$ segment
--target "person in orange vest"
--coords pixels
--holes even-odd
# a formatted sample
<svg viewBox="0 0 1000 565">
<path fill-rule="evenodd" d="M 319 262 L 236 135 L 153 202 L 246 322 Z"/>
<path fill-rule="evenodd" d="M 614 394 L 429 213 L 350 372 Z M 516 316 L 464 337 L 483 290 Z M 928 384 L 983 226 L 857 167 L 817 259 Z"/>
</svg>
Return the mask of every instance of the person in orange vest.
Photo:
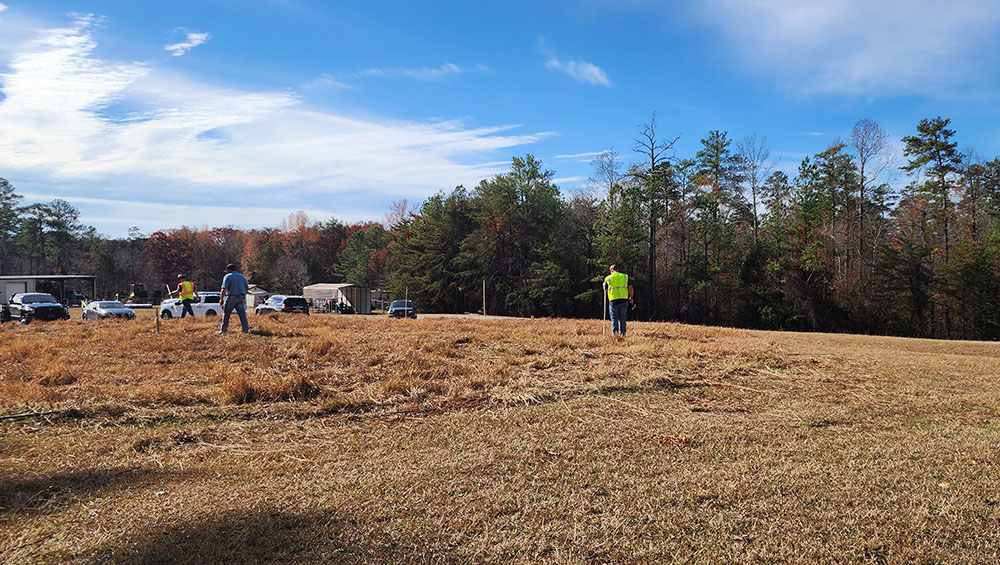
<svg viewBox="0 0 1000 565">
<path fill-rule="evenodd" d="M 187 280 L 183 274 L 178 274 L 178 285 L 176 290 L 170 293 L 172 295 L 177 294 L 182 302 L 182 309 L 181 318 L 188 314 L 194 317 L 194 312 L 191 305 L 192 301 L 200 298 L 196 290 L 193 282 Z"/>
<path fill-rule="evenodd" d="M 604 279 L 603 287 L 609 301 L 609 311 L 612 327 L 612 336 L 625 336 L 628 307 L 634 300 L 634 291 L 627 274 L 617 272 L 616 265 L 610 265 L 610 275 Z"/>
</svg>

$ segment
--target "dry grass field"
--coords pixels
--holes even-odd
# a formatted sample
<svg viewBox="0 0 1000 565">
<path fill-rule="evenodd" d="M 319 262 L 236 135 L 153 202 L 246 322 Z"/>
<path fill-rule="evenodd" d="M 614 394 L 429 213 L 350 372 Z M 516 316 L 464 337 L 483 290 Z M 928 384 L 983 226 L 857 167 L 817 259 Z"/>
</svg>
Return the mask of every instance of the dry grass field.
<svg viewBox="0 0 1000 565">
<path fill-rule="evenodd" d="M 157 333 L 154 321 L 83 323 L 77 321 L 0 326 L 0 414 L 10 416 L 0 422 L 0 560 L 10 563 L 396 563 L 861 562 L 994 563 L 1000 560 L 1000 344 L 813 334 L 772 333 L 633 322 L 627 340 L 603 339 L 599 321 L 438 319 L 398 320 L 353 316 L 251 317 L 252 334 L 217 335 L 213 319 L 171 320 Z"/>
</svg>

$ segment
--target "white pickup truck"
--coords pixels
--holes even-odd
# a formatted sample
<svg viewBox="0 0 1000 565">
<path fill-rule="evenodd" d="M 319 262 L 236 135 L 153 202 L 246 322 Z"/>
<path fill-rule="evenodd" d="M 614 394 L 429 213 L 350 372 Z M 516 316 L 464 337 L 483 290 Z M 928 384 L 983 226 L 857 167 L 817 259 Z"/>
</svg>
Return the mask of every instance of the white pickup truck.
<svg viewBox="0 0 1000 565">
<path fill-rule="evenodd" d="M 195 316 L 214 316 L 222 314 L 222 306 L 220 303 L 220 292 L 198 292 L 199 299 L 191 302 L 192 309 Z M 180 318 L 183 308 L 183 306 L 180 299 L 169 299 L 163 301 L 160 306 L 159 315 L 161 319 Z"/>
</svg>

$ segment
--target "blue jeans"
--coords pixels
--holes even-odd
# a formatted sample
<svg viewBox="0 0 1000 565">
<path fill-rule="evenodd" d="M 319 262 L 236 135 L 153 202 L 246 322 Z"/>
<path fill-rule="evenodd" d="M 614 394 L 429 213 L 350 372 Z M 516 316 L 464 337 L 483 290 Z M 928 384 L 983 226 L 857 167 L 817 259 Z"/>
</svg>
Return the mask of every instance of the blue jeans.
<svg viewBox="0 0 1000 565">
<path fill-rule="evenodd" d="M 626 332 L 626 328 L 628 305 L 629 305 L 628 300 L 622 300 L 619 302 L 611 301 L 609 309 L 613 335 L 618 335 L 625 336 Z"/>
<path fill-rule="evenodd" d="M 237 297 L 226 297 L 220 333 L 227 331 L 229 323 L 230 316 L 235 308 L 240 319 L 243 333 L 248 333 L 249 329 L 248 320 L 246 314 L 246 308 L 245 297 L 239 296 Z"/>
<path fill-rule="evenodd" d="M 187 314 L 193 316 L 195 315 L 191 305 L 194 299 L 182 299 L 182 311 L 181 316 L 182 320 Z"/>
</svg>

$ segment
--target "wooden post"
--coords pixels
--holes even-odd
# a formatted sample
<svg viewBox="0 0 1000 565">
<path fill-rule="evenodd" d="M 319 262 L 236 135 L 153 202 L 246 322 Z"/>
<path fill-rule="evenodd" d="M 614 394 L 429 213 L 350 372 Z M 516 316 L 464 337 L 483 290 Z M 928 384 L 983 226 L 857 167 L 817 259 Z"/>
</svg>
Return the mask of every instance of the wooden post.
<svg viewBox="0 0 1000 565">
<path fill-rule="evenodd" d="M 483 301 L 482 308 L 482 313 L 485 318 L 486 314 L 486 281 L 484 278 L 483 282 L 482 301 Z"/>
<path fill-rule="evenodd" d="M 602 289 L 603 300 L 602 317 L 602 337 L 604 337 L 606 333 L 606 318 L 608 311 L 607 297 L 607 293 Z"/>
</svg>

